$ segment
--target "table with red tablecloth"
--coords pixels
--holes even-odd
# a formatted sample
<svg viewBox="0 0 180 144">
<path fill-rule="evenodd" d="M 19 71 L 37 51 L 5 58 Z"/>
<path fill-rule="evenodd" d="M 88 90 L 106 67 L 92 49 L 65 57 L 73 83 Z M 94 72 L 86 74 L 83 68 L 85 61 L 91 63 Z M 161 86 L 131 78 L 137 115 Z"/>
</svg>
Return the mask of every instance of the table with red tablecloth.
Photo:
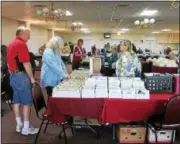
<svg viewBox="0 0 180 144">
<path fill-rule="evenodd" d="M 168 73 L 173 74 L 174 73 L 178 73 L 178 68 L 176 67 L 161 67 L 152 65 L 152 72 L 159 73 Z"/>
<path fill-rule="evenodd" d="M 94 98 L 58 98 L 52 97 L 49 99 L 47 113 L 50 118 L 51 116 L 52 121 L 57 123 L 65 116 L 79 116 L 89 118 L 94 118 L 99 120 L 102 124 L 109 123 L 131 122 L 134 121 L 141 121 L 146 119 L 151 115 L 159 110 L 161 110 L 168 99 L 174 95 L 166 93 L 162 94 L 158 93 L 160 94 L 151 94 L 149 100 L 126 99 L 119 99 L 99 98 L 100 99 Z"/>
<path fill-rule="evenodd" d="M 162 94 L 158 93 L 160 94 L 151 94 L 150 96 L 150 100 L 139 100 L 121 99 L 106 99 L 104 104 L 102 116 L 102 123 L 111 123 L 128 122 L 132 122 L 141 121 L 145 120 L 154 113 L 162 109 L 165 103 L 173 94 L 169 94 L 165 93 L 166 94 Z"/>
<path fill-rule="evenodd" d="M 66 116 L 79 116 L 87 118 L 92 118 L 100 120 L 101 118 L 102 111 L 103 109 L 104 99 L 93 99 L 89 98 L 85 99 L 79 98 L 57 98 L 51 97 L 50 99 L 49 97 L 47 113 L 50 118 L 51 116 L 51 120 L 55 123 L 61 122 L 65 115 Z"/>
</svg>

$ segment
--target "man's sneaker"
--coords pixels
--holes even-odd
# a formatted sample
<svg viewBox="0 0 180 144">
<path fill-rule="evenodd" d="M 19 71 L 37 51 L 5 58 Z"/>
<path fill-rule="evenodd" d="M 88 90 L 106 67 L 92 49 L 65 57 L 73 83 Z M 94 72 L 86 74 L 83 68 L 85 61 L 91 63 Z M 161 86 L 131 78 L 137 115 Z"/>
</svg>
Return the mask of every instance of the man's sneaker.
<svg viewBox="0 0 180 144">
<path fill-rule="evenodd" d="M 36 134 L 38 133 L 39 129 L 40 128 L 35 128 L 32 126 L 31 126 L 27 129 L 23 128 L 21 134 L 23 135 Z"/>
<path fill-rule="evenodd" d="M 16 125 L 16 132 L 21 132 L 21 131 L 23 127 L 23 125 Z"/>
</svg>

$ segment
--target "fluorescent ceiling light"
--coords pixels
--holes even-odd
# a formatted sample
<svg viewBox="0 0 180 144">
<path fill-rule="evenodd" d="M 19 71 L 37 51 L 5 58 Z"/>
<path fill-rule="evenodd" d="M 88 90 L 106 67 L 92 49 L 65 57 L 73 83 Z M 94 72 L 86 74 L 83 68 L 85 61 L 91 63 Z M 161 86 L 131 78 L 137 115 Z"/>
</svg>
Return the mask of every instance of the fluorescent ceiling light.
<svg viewBox="0 0 180 144">
<path fill-rule="evenodd" d="M 155 34 L 159 33 L 161 33 L 157 31 L 151 33 Z"/>
<path fill-rule="evenodd" d="M 78 24 L 75 22 L 71 23 L 76 26 Z"/>
<path fill-rule="evenodd" d="M 87 30 L 89 31 L 82 31 L 85 33 L 91 33 L 91 31 Z"/>
<path fill-rule="evenodd" d="M 82 26 L 83 25 L 80 21 L 78 24 Z"/>
<path fill-rule="evenodd" d="M 129 29 L 125 28 L 120 29 L 123 31 L 129 31 Z"/>
<path fill-rule="evenodd" d="M 119 33 L 118 31 L 117 35 L 121 35 L 120 31 Z"/>
<path fill-rule="evenodd" d="M 72 13 L 70 11 L 66 10 L 66 16 L 72 16 Z"/>
<path fill-rule="evenodd" d="M 167 32 L 167 31 L 171 31 L 171 29 L 162 29 L 162 31 Z"/>
<path fill-rule="evenodd" d="M 58 31 L 65 31 L 67 29 L 63 28 L 53 28 L 53 30 Z"/>
<path fill-rule="evenodd" d="M 157 10 L 145 10 L 139 15 L 144 16 L 151 16 L 158 12 Z"/>
<path fill-rule="evenodd" d="M 89 31 L 89 29 L 85 28 L 81 28 L 81 31 Z"/>
</svg>

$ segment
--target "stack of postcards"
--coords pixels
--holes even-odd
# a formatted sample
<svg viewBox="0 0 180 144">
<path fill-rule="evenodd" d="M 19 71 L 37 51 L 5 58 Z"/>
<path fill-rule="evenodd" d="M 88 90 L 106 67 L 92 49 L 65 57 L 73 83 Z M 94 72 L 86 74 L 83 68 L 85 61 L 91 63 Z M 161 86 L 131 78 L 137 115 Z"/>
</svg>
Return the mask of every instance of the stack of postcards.
<svg viewBox="0 0 180 144">
<path fill-rule="evenodd" d="M 91 78 L 88 78 L 85 82 L 85 83 L 82 89 L 82 98 L 94 98 L 95 96 L 94 92 L 95 94 L 95 79 Z"/>
<path fill-rule="evenodd" d="M 143 81 L 140 79 L 134 79 L 133 83 L 133 87 L 135 91 L 135 95 L 137 99 L 150 99 L 150 95 L 149 92 L 145 87 L 144 81 Z"/>
<path fill-rule="evenodd" d="M 53 97 L 69 97 L 76 98 L 80 98 L 81 94 L 80 96 L 80 91 L 83 84 L 84 86 L 84 81 L 79 79 L 78 81 L 78 79 L 75 81 L 71 79 L 67 80 L 66 80 L 61 83 L 53 89 Z"/>
<path fill-rule="evenodd" d="M 122 92 L 120 88 L 120 82 L 118 78 L 116 77 L 109 77 L 108 80 L 109 96 L 109 98 L 121 98 L 121 94 Z"/>
<path fill-rule="evenodd" d="M 83 70 L 75 70 L 71 73 L 70 78 L 73 79 L 87 79 L 89 75 L 89 70 L 85 69 Z"/>
<path fill-rule="evenodd" d="M 96 98 L 108 98 L 108 90 L 107 81 L 107 77 L 97 77 L 96 80 L 95 95 Z"/>
</svg>

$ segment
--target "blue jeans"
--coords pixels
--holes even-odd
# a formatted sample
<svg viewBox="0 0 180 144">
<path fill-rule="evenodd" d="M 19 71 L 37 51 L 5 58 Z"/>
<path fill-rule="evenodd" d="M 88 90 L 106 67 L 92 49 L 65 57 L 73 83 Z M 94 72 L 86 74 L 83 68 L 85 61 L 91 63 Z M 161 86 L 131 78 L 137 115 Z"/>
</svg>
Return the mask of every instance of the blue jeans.
<svg viewBox="0 0 180 144">
<path fill-rule="evenodd" d="M 25 73 L 11 73 L 10 76 L 10 83 L 13 89 L 13 103 L 15 104 L 30 105 L 31 107 L 32 103 L 32 96 L 31 83 L 29 78 L 27 74 Z"/>
</svg>

